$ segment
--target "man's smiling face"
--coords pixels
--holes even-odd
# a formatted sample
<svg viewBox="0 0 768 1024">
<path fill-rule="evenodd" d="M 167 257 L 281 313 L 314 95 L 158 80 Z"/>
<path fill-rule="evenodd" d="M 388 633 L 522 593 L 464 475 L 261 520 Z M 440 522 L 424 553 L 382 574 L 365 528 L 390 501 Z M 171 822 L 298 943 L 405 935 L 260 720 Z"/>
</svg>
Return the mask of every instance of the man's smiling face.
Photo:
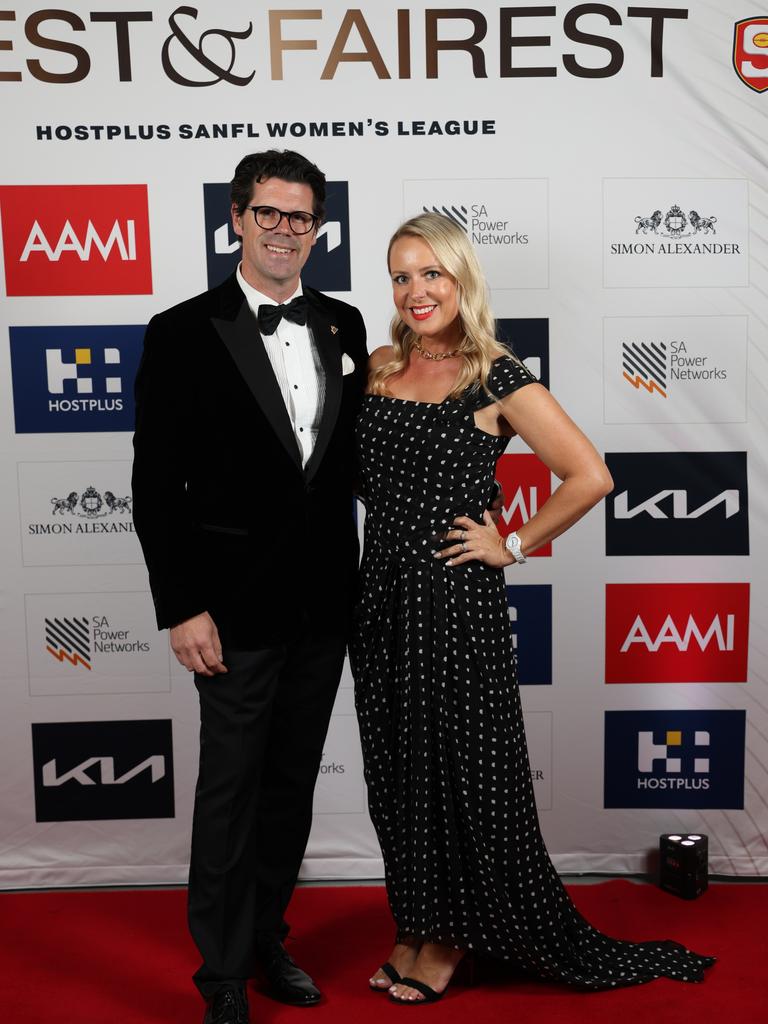
<svg viewBox="0 0 768 1024">
<path fill-rule="evenodd" d="M 233 205 L 232 218 L 234 232 L 242 237 L 242 274 L 246 281 L 260 292 L 280 303 L 296 290 L 301 271 L 316 240 L 317 226 L 305 234 L 294 234 L 284 216 L 276 227 L 266 230 L 257 224 L 252 210 L 246 208 L 241 215 Z M 249 206 L 270 206 L 285 212 L 302 211 L 313 214 L 313 192 L 309 184 L 289 182 L 275 177 L 254 184 Z"/>
</svg>

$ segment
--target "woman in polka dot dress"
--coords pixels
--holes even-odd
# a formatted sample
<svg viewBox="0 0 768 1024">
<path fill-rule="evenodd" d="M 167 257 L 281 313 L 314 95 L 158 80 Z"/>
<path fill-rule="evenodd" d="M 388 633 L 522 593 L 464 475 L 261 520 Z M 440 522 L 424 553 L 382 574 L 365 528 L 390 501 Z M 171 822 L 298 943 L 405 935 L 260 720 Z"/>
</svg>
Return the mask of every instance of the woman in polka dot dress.
<svg viewBox="0 0 768 1024">
<path fill-rule="evenodd" d="M 526 368 L 496 341 L 482 271 L 464 232 L 446 217 L 430 213 L 406 222 L 393 237 L 388 254 L 396 311 L 390 345 L 372 353 L 369 386 L 357 429 L 366 516 L 361 598 L 351 652 L 370 811 L 383 852 L 388 895 L 397 930 L 395 947 L 369 984 L 408 1005 L 439 999 L 467 949 L 507 961 L 536 976 L 592 990 L 639 983 L 662 976 L 697 982 L 713 961 L 672 942 L 627 943 L 600 934 L 577 913 L 551 864 L 539 830 L 527 754 L 502 569 L 561 534 L 611 490 L 611 477 L 594 447 Z M 508 547 L 487 512 L 497 459 L 516 432 L 563 482 Z"/>
</svg>

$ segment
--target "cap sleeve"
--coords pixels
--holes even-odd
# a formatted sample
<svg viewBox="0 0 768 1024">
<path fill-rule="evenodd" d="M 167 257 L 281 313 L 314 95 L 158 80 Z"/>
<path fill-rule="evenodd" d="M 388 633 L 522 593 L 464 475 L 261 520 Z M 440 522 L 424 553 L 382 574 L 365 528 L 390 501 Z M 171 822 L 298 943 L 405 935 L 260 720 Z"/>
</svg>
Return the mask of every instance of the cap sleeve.
<svg viewBox="0 0 768 1024">
<path fill-rule="evenodd" d="M 499 357 L 494 362 L 486 382 L 488 391 L 498 400 L 511 394 L 527 384 L 536 383 L 537 379 L 520 360 L 511 355 Z M 491 404 L 493 400 L 482 386 L 476 391 L 478 408 L 484 407 Z"/>
</svg>

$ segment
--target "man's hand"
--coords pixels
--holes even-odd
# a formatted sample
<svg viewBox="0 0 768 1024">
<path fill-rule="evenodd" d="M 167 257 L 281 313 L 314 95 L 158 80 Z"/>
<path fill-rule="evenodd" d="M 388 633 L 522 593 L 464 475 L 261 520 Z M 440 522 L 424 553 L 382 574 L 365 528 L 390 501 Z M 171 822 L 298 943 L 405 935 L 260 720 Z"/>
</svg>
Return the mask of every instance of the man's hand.
<svg viewBox="0 0 768 1024">
<path fill-rule="evenodd" d="M 505 499 L 502 486 L 495 480 L 495 494 L 488 508 L 494 525 L 498 525 L 502 510 L 505 504 Z"/>
<path fill-rule="evenodd" d="M 170 629 L 170 641 L 171 647 L 179 663 L 188 670 L 207 676 L 228 672 L 222 661 L 222 649 L 216 625 L 208 613 L 204 612 L 185 621 Z"/>
</svg>

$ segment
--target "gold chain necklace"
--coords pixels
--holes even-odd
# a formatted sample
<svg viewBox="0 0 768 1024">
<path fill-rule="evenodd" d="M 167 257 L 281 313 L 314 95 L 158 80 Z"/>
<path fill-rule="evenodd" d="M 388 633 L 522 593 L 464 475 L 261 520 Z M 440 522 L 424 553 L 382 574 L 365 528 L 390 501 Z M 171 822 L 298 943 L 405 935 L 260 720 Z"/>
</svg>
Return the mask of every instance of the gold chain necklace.
<svg viewBox="0 0 768 1024">
<path fill-rule="evenodd" d="M 434 361 L 441 361 L 446 359 L 455 357 L 461 354 L 459 349 L 433 353 L 423 347 L 419 339 L 414 340 L 414 346 L 421 358 Z"/>
</svg>

